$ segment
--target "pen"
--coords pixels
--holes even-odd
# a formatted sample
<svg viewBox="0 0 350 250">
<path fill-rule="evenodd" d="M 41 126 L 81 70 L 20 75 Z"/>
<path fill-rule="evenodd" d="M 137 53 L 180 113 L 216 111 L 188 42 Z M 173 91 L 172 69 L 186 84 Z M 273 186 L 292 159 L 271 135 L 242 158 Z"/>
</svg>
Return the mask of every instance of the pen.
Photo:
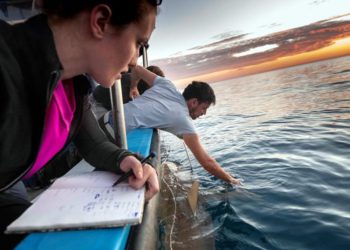
<svg viewBox="0 0 350 250">
<path fill-rule="evenodd" d="M 112 186 L 113 187 L 122 182 L 132 175 L 134 171 L 130 170 L 129 171 L 120 177 Z M 146 161 L 155 157 L 157 155 L 153 152 L 152 151 L 149 155 L 142 160 L 141 159 L 141 164 L 145 163 Z"/>
</svg>

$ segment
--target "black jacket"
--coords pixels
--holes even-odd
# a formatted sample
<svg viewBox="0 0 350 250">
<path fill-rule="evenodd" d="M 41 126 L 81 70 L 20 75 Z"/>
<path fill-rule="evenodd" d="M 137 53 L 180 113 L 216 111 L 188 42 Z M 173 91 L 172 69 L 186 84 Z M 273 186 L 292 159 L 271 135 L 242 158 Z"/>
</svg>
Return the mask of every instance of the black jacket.
<svg viewBox="0 0 350 250">
<path fill-rule="evenodd" d="M 54 89 L 62 71 L 62 66 L 57 56 L 52 33 L 47 23 L 47 17 L 43 15 L 37 15 L 26 22 L 11 26 L 5 22 L 0 20 L 0 142 L 0 191 L 5 190 L 23 177 L 29 170 L 34 162 L 39 149 L 44 125 L 45 111 L 49 103 Z M 91 164 L 98 168 L 120 173 L 119 163 L 123 158 L 132 153 L 118 148 L 108 140 L 99 127 L 92 112 L 87 98 L 90 90 L 90 84 L 83 75 L 73 78 L 76 98 L 76 109 L 66 146 L 73 140 L 82 156 Z"/>
</svg>

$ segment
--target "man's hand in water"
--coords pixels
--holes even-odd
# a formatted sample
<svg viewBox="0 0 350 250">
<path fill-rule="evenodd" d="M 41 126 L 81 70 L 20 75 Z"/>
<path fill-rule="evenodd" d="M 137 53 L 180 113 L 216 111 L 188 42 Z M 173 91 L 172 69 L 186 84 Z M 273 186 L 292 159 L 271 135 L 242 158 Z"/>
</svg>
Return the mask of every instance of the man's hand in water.
<svg viewBox="0 0 350 250">
<path fill-rule="evenodd" d="M 232 176 L 231 175 L 229 181 L 231 184 L 238 185 L 242 185 L 240 181 L 240 180 L 237 179 Z"/>
</svg>

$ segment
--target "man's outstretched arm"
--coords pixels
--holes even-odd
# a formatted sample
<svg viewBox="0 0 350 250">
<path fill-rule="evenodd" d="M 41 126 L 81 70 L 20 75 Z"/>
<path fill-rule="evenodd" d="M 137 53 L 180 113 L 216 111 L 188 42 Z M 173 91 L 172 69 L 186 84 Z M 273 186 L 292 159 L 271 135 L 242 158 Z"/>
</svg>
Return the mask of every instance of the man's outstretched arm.
<svg viewBox="0 0 350 250">
<path fill-rule="evenodd" d="M 185 143 L 190 149 L 198 161 L 203 167 L 205 169 L 210 173 L 215 176 L 223 180 L 232 184 L 236 184 L 236 185 L 240 184 L 240 181 L 232 176 L 228 173 L 218 164 L 216 160 L 211 157 L 205 150 L 202 146 L 200 142 L 199 137 L 197 134 L 184 134 L 183 137 Z"/>
</svg>

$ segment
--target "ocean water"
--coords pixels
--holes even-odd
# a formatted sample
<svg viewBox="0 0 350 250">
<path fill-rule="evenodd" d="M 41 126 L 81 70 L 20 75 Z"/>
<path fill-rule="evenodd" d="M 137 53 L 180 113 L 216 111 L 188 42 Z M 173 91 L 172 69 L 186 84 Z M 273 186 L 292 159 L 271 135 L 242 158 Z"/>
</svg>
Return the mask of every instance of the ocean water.
<svg viewBox="0 0 350 250">
<path fill-rule="evenodd" d="M 312 249 L 323 250 L 350 249 L 350 57 L 343 57 L 220 82 L 212 85 L 217 97 L 217 104 L 209 109 L 206 116 L 195 121 L 202 143 L 209 153 L 221 164 L 223 168 L 243 181 L 243 186 L 233 187 L 210 175 L 200 166 L 190 152 L 188 158 L 183 143 L 175 137 L 163 132 L 161 136 L 163 160 L 177 163 L 177 170 L 172 172 L 172 181 L 168 183 L 173 190 L 177 202 L 183 202 L 186 196 L 185 191 L 190 187 L 193 180 L 199 181 L 199 199 L 197 217 L 192 216 L 189 210 L 182 212 L 196 224 L 190 231 L 192 235 L 186 238 L 181 233 L 181 224 L 185 218 L 179 218 L 179 213 L 160 220 L 161 234 L 171 236 L 170 240 L 165 239 L 160 248 L 171 249 L 185 249 L 191 246 L 191 241 L 210 241 L 211 245 L 196 247 L 206 249 Z"/>
</svg>

